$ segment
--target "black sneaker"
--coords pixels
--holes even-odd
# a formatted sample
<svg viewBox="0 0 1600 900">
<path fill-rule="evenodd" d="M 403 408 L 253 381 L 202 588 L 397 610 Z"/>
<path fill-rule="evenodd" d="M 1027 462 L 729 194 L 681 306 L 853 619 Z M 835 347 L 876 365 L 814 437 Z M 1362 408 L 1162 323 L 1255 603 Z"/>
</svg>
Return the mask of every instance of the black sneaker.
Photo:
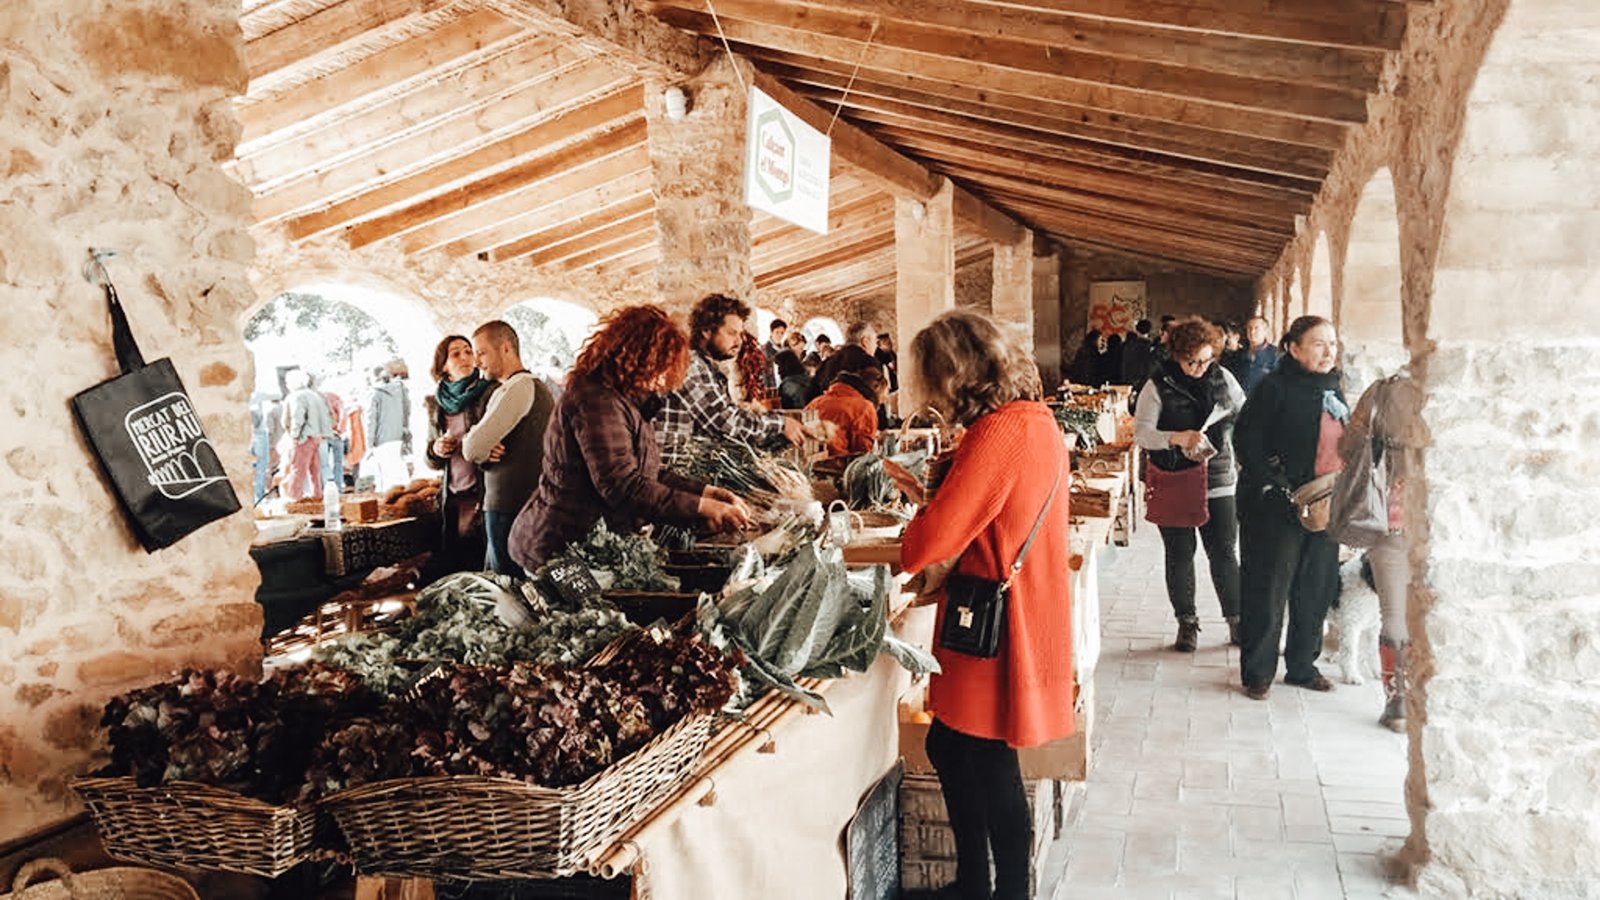
<svg viewBox="0 0 1600 900">
<path fill-rule="evenodd" d="M 1197 617 L 1179 619 L 1177 636 L 1172 649 L 1181 652 L 1196 652 L 1200 627 Z"/>
</svg>

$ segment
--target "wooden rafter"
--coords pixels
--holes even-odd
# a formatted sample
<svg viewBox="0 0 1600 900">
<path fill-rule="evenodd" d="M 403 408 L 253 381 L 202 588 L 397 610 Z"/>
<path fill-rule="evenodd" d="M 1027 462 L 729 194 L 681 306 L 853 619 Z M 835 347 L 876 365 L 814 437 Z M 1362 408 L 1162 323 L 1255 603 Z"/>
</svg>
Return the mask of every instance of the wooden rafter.
<svg viewBox="0 0 1600 900">
<path fill-rule="evenodd" d="M 447 245 L 442 249 L 453 255 L 488 253 L 491 259 L 498 260 L 529 252 L 546 242 L 565 239 L 557 230 L 568 228 L 602 210 L 615 214 L 633 210 L 635 204 L 644 203 L 646 208 L 653 208 L 653 179 L 648 171 L 641 171 L 571 195 L 552 205 L 524 215 L 511 217 L 494 226 Z"/>
<path fill-rule="evenodd" d="M 444 12 L 449 13 L 458 0 L 340 0 L 326 8 L 261 36 L 246 44 L 246 56 L 252 80 L 258 81 L 293 66 L 310 63 L 345 50 L 349 44 L 373 40 L 384 29 L 415 29 L 425 17 Z"/>
<path fill-rule="evenodd" d="M 1399 48 L 1408 19 L 1404 4 L 1388 0 L 1174 0 L 1013 0 L 1012 5 L 1035 9 L 1100 17 L 1219 33 L 1326 45 L 1391 50 Z"/>
</svg>

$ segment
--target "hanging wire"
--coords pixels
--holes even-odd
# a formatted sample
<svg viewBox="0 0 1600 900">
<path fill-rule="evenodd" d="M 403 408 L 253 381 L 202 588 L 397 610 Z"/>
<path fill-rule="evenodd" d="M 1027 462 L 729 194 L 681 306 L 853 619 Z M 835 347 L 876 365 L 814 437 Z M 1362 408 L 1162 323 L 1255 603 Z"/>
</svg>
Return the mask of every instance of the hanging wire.
<svg viewBox="0 0 1600 900">
<path fill-rule="evenodd" d="M 826 134 L 831 137 L 831 132 L 840 115 L 844 104 L 849 96 L 860 69 L 872 45 L 881 22 L 881 18 L 875 16 L 866 42 L 856 62 L 845 87 L 844 92 L 837 104 L 827 130 Z"/>
<path fill-rule="evenodd" d="M 713 19 L 714 26 L 732 65 L 736 77 L 744 94 L 749 95 L 749 86 L 745 84 L 742 73 L 739 67 L 737 58 L 731 49 L 731 45 L 726 37 L 714 6 L 713 0 L 706 0 L 706 5 Z"/>
<path fill-rule="evenodd" d="M 85 281 L 102 286 L 108 286 L 113 282 L 104 264 L 104 260 L 117 256 L 117 251 L 107 248 L 99 248 L 89 247 L 88 252 L 88 258 L 84 263 L 82 273 Z"/>
</svg>

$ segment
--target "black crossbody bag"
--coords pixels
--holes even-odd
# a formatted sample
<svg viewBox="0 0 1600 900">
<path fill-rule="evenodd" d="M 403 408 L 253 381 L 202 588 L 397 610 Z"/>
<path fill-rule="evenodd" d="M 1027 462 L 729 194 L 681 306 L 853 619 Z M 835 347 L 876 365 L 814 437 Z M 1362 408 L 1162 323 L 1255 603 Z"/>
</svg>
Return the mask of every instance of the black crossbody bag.
<svg viewBox="0 0 1600 900">
<path fill-rule="evenodd" d="M 1022 569 L 1024 560 L 1043 525 L 1060 485 L 1061 473 L 1059 469 L 1050 493 L 1029 535 L 1021 548 L 1004 582 L 952 571 L 945 583 L 946 607 L 938 644 L 944 649 L 979 658 L 993 658 L 998 655 L 1001 638 L 1006 629 L 1009 592 L 1015 579 Z"/>
</svg>

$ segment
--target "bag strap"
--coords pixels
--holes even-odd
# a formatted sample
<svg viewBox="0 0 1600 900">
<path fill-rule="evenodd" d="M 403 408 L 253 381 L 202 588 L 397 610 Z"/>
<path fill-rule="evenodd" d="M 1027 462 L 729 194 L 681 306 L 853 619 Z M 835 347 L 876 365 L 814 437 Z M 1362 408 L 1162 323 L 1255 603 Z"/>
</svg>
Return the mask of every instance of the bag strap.
<svg viewBox="0 0 1600 900">
<path fill-rule="evenodd" d="M 104 281 L 103 286 L 111 316 L 114 351 L 122 373 L 127 374 L 145 366 L 145 361 L 134 337 L 124 309 L 114 287 L 109 281 Z"/>
<path fill-rule="evenodd" d="M 1002 587 L 1008 589 L 1021 570 L 1025 558 L 1038 535 L 1049 511 L 1058 492 L 1064 465 L 1058 463 L 1058 469 L 1054 483 L 1045 503 L 1025 542 L 1019 551 L 1016 559 L 1011 567 L 1010 573 Z"/>
</svg>

